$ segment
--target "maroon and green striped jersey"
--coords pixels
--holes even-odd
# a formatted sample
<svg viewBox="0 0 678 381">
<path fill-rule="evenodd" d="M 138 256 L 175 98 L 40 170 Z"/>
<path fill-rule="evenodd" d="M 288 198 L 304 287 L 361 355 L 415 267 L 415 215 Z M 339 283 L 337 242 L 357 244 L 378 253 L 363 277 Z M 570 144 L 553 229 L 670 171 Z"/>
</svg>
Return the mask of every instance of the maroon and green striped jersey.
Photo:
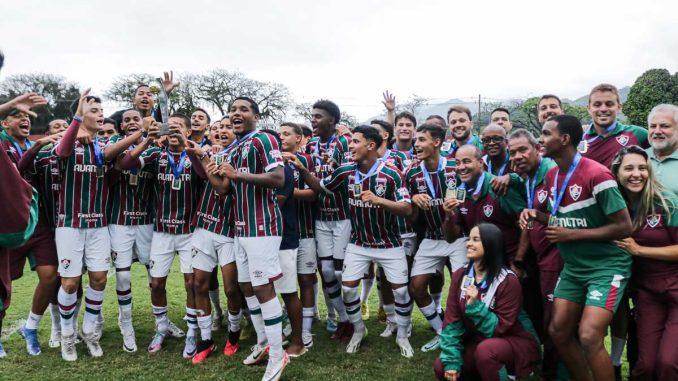
<svg viewBox="0 0 678 381">
<path fill-rule="evenodd" d="M 321 143 L 319 138 L 315 137 L 310 140 L 308 144 L 308 149 L 311 153 L 315 164 L 315 176 L 321 179 L 331 175 L 338 166 L 351 161 L 351 155 L 349 151 L 350 137 L 342 135 L 338 136 L 334 135 L 328 142 Z M 336 221 L 348 219 L 348 210 L 347 197 L 345 192 L 330 193 L 320 192 L 317 203 L 318 207 L 316 217 L 320 221 Z M 331 158 L 332 163 L 328 163 L 328 158 Z"/>
<path fill-rule="evenodd" d="M 232 227 L 233 223 L 232 212 L 232 194 L 229 193 L 220 195 L 216 192 L 210 182 L 206 180 L 206 186 L 205 186 L 195 215 L 193 219 L 193 225 L 214 233 L 229 237 L 234 237 L 234 233 Z M 218 163 L 224 162 L 225 158 L 228 154 L 219 153 L 212 156 L 212 160 Z"/>
<path fill-rule="evenodd" d="M 407 168 L 410 166 L 411 162 L 404 153 L 396 150 L 391 150 L 387 148 L 387 149 L 381 159 L 391 164 L 397 168 L 404 174 Z M 401 236 L 414 235 L 414 230 L 411 223 L 406 217 L 397 217 L 398 221 L 398 226 Z"/>
<path fill-rule="evenodd" d="M 297 211 L 298 223 L 300 235 L 300 239 L 314 238 L 314 201 L 307 201 L 297 200 L 297 205 L 298 209 Z M 314 171 L 314 164 L 310 155 L 303 153 L 297 153 L 298 158 L 304 167 L 308 169 L 312 174 Z M 294 168 L 295 185 L 297 189 L 309 189 L 301 177 L 298 170 Z"/>
<path fill-rule="evenodd" d="M 182 153 L 170 153 L 167 149 L 163 150 L 153 147 L 143 152 L 140 158 L 141 170 L 148 168 L 155 176 L 157 193 L 156 200 L 155 231 L 171 234 L 190 234 L 193 230 L 191 221 L 196 209 L 199 196 L 199 191 L 202 181 L 193 169 L 192 164 L 187 155 L 184 156 L 184 167 L 178 179 L 179 188 L 175 190 L 175 178 L 170 162 L 169 155 L 171 155 L 177 167 L 181 163 Z"/>
<path fill-rule="evenodd" d="M 282 236 L 282 215 L 275 196 L 275 189 L 255 185 L 241 181 L 231 183 L 234 195 L 235 221 L 236 236 L 241 237 L 274 236 Z M 255 174 L 262 174 L 284 165 L 276 139 L 268 133 L 256 131 L 251 135 L 247 136 L 234 148 L 229 157 L 230 164 L 238 171 Z"/>
<path fill-rule="evenodd" d="M 411 166 L 407 171 L 405 175 L 406 185 L 412 198 L 418 194 L 425 194 L 431 197 L 428 210 L 419 210 L 420 215 L 423 215 L 426 222 L 426 238 L 434 240 L 440 240 L 444 239 L 444 235 L 442 226 L 445 219 L 445 213 L 443 206 L 446 193 L 448 189 L 456 189 L 457 185 L 456 164 L 455 160 L 443 158 L 444 163 L 441 169 L 434 172 L 429 172 L 433 193 L 429 187 L 421 165 Z"/>
<path fill-rule="evenodd" d="M 59 158 L 62 176 L 61 187 L 59 195 L 58 215 L 56 227 L 87 228 L 97 228 L 107 226 L 108 221 L 107 214 L 111 165 L 107 163 L 98 168 L 96 164 L 95 144 L 99 144 L 102 154 L 104 147 L 103 142 L 97 139 L 95 142 L 85 145 L 76 140 L 71 155 L 66 158 Z M 102 177 L 97 175 L 98 170 L 104 170 Z M 54 156 L 56 148 L 60 142 L 51 151 Z"/>
<path fill-rule="evenodd" d="M 329 176 L 321 180 L 321 185 L 326 192 L 334 192 L 341 190 L 348 193 L 352 228 L 351 243 L 359 246 L 371 248 L 392 248 L 401 246 L 401 239 L 396 216 L 384 209 L 358 199 L 354 191 L 354 185 L 356 181 L 356 171 L 359 166 L 355 163 L 348 163 L 341 166 Z M 410 202 L 410 197 L 401 173 L 397 168 L 380 160 L 375 173 L 366 178 L 362 178 L 360 183 L 363 191 L 369 190 L 377 196 L 396 202 Z M 361 177 L 366 175 L 361 173 Z"/>
<path fill-rule="evenodd" d="M 52 154 L 53 144 L 49 144 L 41 149 L 35 159 L 33 164 L 34 180 L 34 187 L 38 190 L 41 201 L 41 206 L 44 210 L 44 214 L 50 227 L 55 229 L 58 212 L 58 203 L 62 180 L 61 167 L 58 157 Z"/>
</svg>

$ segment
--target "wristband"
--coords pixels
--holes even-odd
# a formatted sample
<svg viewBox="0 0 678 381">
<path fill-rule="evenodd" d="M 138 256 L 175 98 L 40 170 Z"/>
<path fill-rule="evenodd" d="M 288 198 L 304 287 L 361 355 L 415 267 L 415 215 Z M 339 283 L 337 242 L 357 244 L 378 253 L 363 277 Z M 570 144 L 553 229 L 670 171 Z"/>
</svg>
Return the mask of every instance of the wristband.
<svg viewBox="0 0 678 381">
<path fill-rule="evenodd" d="M 83 121 L 82 117 L 81 117 L 77 115 L 76 114 L 73 118 L 73 120 L 79 122 L 77 123 L 82 123 Z"/>
</svg>

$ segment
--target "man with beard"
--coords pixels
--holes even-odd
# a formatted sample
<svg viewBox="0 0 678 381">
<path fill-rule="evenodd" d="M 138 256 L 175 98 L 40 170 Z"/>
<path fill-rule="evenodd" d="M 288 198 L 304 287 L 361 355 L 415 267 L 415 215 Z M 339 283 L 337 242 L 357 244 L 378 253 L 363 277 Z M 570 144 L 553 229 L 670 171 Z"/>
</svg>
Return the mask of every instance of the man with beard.
<svg viewBox="0 0 678 381">
<path fill-rule="evenodd" d="M 473 145 L 478 148 L 481 153 L 483 150 L 483 146 L 478 136 L 472 134 L 473 126 L 471 111 L 467 108 L 463 106 L 451 106 L 447 113 L 448 123 L 448 137 L 441 147 L 441 152 L 444 156 L 454 158 L 458 149 L 462 146 L 468 144 Z M 452 139 L 449 139 L 450 135 Z"/>
<path fill-rule="evenodd" d="M 555 95 L 551 94 L 546 94 L 541 96 L 538 102 L 537 107 L 537 113 L 539 124 L 543 125 L 546 121 L 550 117 L 563 114 L 562 102 L 561 102 L 560 98 Z"/>
<path fill-rule="evenodd" d="M 194 112 L 191 115 L 191 126 L 189 140 L 193 141 L 203 148 L 208 148 L 212 144 L 208 138 L 207 139 L 206 133 L 211 121 L 209 114 L 202 108 L 196 108 Z"/>
<path fill-rule="evenodd" d="M 135 89 L 132 100 L 132 108 L 139 111 L 143 118 L 151 116 L 154 117 L 157 122 L 162 122 L 161 113 L 158 107 L 155 107 L 155 95 L 151 92 L 148 84 L 140 84 Z M 173 71 L 168 72 L 164 72 L 164 76 L 162 80 L 162 84 L 168 96 L 179 83 L 173 81 Z M 119 127 L 122 121 L 122 115 L 125 110 L 119 110 L 109 116 L 109 117 L 116 122 Z"/>
<path fill-rule="evenodd" d="M 660 104 L 652 109 L 648 117 L 648 121 L 649 139 L 651 147 L 647 150 L 657 177 L 660 182 L 668 189 L 678 195 L 678 151 L 678 106 L 667 104 Z"/>
<path fill-rule="evenodd" d="M 588 110 L 592 120 L 592 124 L 584 135 L 578 149 L 583 156 L 598 162 L 609 168 L 613 158 L 620 149 L 627 146 L 638 145 L 648 149 L 647 130 L 641 127 L 630 125 L 625 125 L 617 121 L 617 113 L 622 110 L 622 105 L 617 88 L 609 84 L 601 84 L 594 87 L 589 94 L 588 103 Z"/>
<path fill-rule="evenodd" d="M 507 136 L 511 132 L 512 128 L 512 123 L 510 119 L 510 113 L 507 108 L 499 107 L 493 110 L 490 115 L 490 123 L 500 126 L 504 129 Z"/>
</svg>

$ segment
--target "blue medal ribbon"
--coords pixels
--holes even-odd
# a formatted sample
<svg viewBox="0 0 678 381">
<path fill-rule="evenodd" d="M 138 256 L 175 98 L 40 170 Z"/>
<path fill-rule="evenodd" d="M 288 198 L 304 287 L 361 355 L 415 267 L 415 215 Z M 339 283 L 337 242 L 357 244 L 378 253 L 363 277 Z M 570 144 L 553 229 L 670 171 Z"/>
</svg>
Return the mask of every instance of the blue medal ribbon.
<svg viewBox="0 0 678 381">
<path fill-rule="evenodd" d="M 104 164 L 103 152 L 99 144 L 99 138 L 97 137 L 94 142 L 93 145 L 95 156 L 95 163 L 97 167 L 102 167 Z"/>
<path fill-rule="evenodd" d="M 412 144 L 412 147 L 407 151 L 400 151 L 397 147 L 397 143 L 394 143 L 392 146 L 392 150 L 399 152 L 407 152 L 407 158 L 411 160 L 414 154 L 414 149 Z"/>
<path fill-rule="evenodd" d="M 559 206 L 563 199 L 565 191 L 570 180 L 573 174 L 578 166 L 580 162 L 582 157 L 580 153 L 577 153 L 574 158 L 574 159 L 569 168 L 562 186 L 559 190 L 558 185 L 559 169 L 556 171 L 554 179 L 554 188 L 557 192 L 556 197 L 554 201 L 553 207 L 551 215 L 556 217 L 558 212 Z"/>
<path fill-rule="evenodd" d="M 326 143 L 323 145 L 324 149 L 324 152 L 328 150 L 331 144 L 336 138 L 336 133 L 333 133 Z M 314 148 L 314 153 L 318 159 L 319 161 L 320 155 L 320 146 L 321 142 L 319 137 Z"/>
<path fill-rule="evenodd" d="M 594 137 L 586 139 L 587 144 L 589 144 L 600 138 L 601 139 L 603 139 L 603 135 L 606 135 L 614 130 L 617 126 L 617 122 L 616 121 L 611 125 L 609 126 L 599 135 L 596 133 Z M 595 129 L 592 125 L 589 131 L 590 131 L 592 128 L 595 134 Z M 586 135 L 592 135 L 588 131 Z"/>
<path fill-rule="evenodd" d="M 387 148 L 382 156 L 379 160 L 383 161 L 387 161 L 391 153 L 391 150 Z"/>
<path fill-rule="evenodd" d="M 425 166 L 423 160 L 420 165 L 425 181 L 433 199 L 436 199 L 436 190 L 432 182 L 431 176 Z M 439 159 L 439 162 L 436 173 L 437 176 L 444 167 L 445 163 L 445 159 L 441 156 Z"/>
<path fill-rule="evenodd" d="M 131 174 L 136 175 L 138 174 L 138 168 L 134 168 L 130 170 L 130 172 Z M 128 147 L 129 152 L 130 151 L 132 151 L 135 147 L 135 145 L 133 144 Z"/>
<path fill-rule="evenodd" d="M 172 169 L 174 180 L 180 179 L 180 177 L 184 170 L 185 162 L 188 153 L 184 150 L 181 154 L 180 159 L 178 165 L 176 163 L 174 159 L 173 154 L 169 151 L 169 147 L 166 150 L 171 169 Z"/>
<path fill-rule="evenodd" d="M 508 152 L 507 152 L 502 166 L 500 168 L 497 174 L 497 176 L 501 176 L 503 175 L 510 160 L 510 156 L 509 156 Z M 488 172 L 492 173 L 492 162 L 488 155 Z"/>
<path fill-rule="evenodd" d="M 528 209 L 533 209 L 535 192 L 537 177 L 543 161 L 541 158 L 535 173 L 535 175 L 531 178 L 528 177 L 526 184 L 527 202 Z"/>
<path fill-rule="evenodd" d="M 10 136 L 9 138 L 11 143 L 12 143 L 19 156 L 19 157 L 23 156 L 24 150 L 22 150 L 20 146 L 17 141 L 16 141 Z M 26 148 L 27 150 L 31 148 L 33 144 L 32 143 L 30 140 L 26 139 Z"/>
<path fill-rule="evenodd" d="M 475 276 L 475 272 L 474 267 L 472 262 L 469 267 L 470 267 L 470 269 L 468 275 L 473 281 L 475 285 L 476 283 Z M 478 286 L 479 290 L 484 290 L 488 288 L 487 281 L 487 279 L 483 279 L 482 283 Z"/>
<path fill-rule="evenodd" d="M 362 181 L 367 178 L 371 177 L 377 171 L 378 167 L 382 164 L 382 160 L 376 160 L 375 162 L 366 175 L 363 178 L 359 170 L 359 166 L 360 165 L 356 164 L 355 177 L 355 184 L 362 184 Z"/>
<path fill-rule="evenodd" d="M 472 195 L 474 199 L 479 195 L 481 190 L 484 183 L 485 176 L 486 172 L 483 172 L 481 176 L 478 180 L 476 184 L 475 188 L 468 189 L 468 191 L 473 191 Z M 467 188 L 466 183 L 462 183 L 460 187 L 458 188 L 466 190 Z"/>
</svg>

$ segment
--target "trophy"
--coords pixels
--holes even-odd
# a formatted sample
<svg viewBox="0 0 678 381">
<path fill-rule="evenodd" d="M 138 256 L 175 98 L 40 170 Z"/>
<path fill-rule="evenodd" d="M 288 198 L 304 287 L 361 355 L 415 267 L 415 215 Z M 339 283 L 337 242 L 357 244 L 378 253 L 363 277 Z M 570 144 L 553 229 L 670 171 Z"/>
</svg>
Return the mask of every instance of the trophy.
<svg viewBox="0 0 678 381">
<path fill-rule="evenodd" d="M 169 127 L 168 123 L 169 115 L 168 100 L 168 96 L 162 84 L 162 78 L 156 78 L 156 80 L 149 85 L 149 91 L 154 95 L 157 100 L 158 106 L 160 110 L 162 122 L 160 129 L 159 135 L 169 135 Z"/>
</svg>

